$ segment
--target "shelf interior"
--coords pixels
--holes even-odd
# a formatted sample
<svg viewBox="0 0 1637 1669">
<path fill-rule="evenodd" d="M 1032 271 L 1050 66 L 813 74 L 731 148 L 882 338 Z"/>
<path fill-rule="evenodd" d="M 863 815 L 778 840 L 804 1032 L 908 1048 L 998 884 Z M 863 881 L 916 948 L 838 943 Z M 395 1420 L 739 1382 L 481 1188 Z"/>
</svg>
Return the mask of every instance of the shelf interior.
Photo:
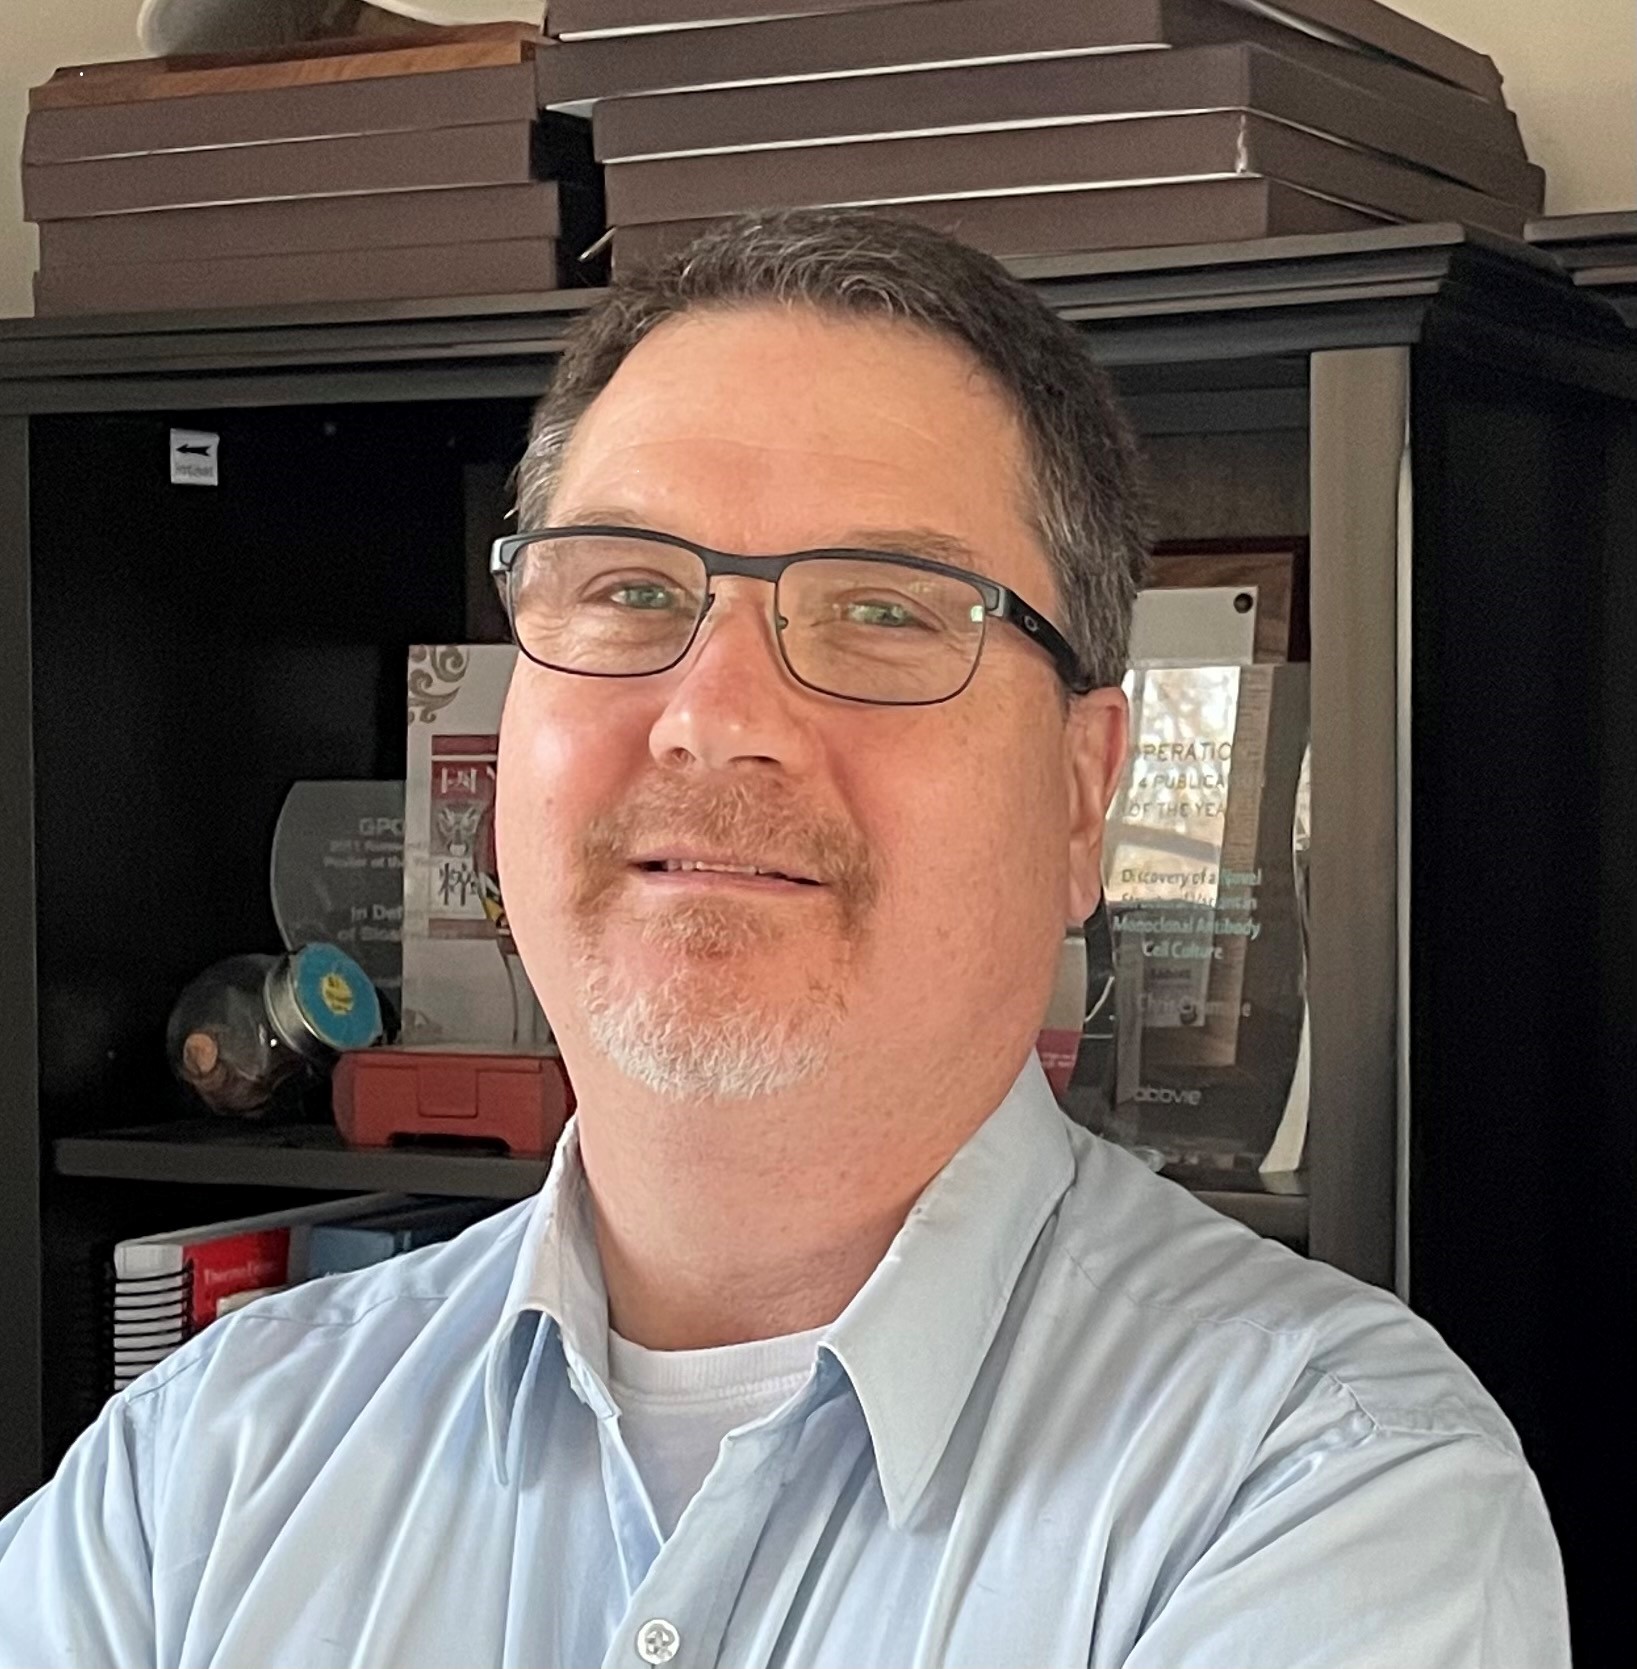
<svg viewBox="0 0 1637 1669">
<path fill-rule="evenodd" d="M 550 1158 L 479 1151 L 457 1142 L 364 1148 L 348 1146 L 333 1125 L 315 1123 L 260 1127 L 201 1118 L 89 1133 L 57 1140 L 53 1158 L 58 1176 L 192 1185 L 405 1192 L 518 1200 L 536 1191 L 544 1181 Z M 1269 1236 L 1297 1245 L 1305 1243 L 1307 1219 L 1306 1181 L 1300 1173 L 1266 1178 L 1210 1173 L 1189 1181 L 1172 1178 L 1213 1208 Z"/>
</svg>

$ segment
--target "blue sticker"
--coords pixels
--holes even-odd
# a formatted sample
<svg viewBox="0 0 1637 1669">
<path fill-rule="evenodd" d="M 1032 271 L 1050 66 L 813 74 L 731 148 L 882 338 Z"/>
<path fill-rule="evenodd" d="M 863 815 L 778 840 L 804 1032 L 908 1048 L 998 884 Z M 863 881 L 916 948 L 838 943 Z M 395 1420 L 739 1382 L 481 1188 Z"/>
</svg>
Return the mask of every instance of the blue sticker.
<svg viewBox="0 0 1637 1669">
<path fill-rule="evenodd" d="M 318 943 L 301 948 L 294 960 L 294 987 L 297 1004 L 313 1033 L 337 1052 L 367 1048 L 381 1037 L 383 1026 L 379 997 L 370 979 L 353 959 L 333 945 Z"/>
</svg>

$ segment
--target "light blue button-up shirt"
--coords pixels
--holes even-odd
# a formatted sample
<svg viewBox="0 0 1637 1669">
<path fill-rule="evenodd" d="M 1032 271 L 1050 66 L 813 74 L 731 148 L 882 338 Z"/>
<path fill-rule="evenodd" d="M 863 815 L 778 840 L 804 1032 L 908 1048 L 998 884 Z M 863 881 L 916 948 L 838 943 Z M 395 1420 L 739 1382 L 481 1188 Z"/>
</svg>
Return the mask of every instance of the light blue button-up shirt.
<svg viewBox="0 0 1637 1669">
<path fill-rule="evenodd" d="M 50 1482 L 0 1524 L 0 1664 L 265 1669 L 477 1669 L 482 1666 L 852 1669 L 907 1666 L 1283 1669 L 1295 1665 L 1552 1669 L 1569 1661 L 1560 1560 L 1538 1488 L 1504 1416 L 1437 1335 L 1392 1298 L 1258 1238 L 1062 1118 L 1033 1059 L 1010 1094 L 925 1191 L 883 1260 L 818 1348 L 811 1377 L 784 1407 L 732 1433 L 669 1541 L 660 1538 L 607 1389 L 606 1302 L 572 1125 L 541 1194 L 439 1246 L 258 1301 L 209 1329 L 108 1404 Z"/>
</svg>

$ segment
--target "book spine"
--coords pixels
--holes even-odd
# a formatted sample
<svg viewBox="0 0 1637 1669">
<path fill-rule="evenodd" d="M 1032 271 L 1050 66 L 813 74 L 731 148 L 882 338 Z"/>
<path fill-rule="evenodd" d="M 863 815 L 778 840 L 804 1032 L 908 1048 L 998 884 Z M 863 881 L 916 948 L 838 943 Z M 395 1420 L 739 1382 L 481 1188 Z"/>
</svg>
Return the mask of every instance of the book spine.
<svg viewBox="0 0 1637 1669">
<path fill-rule="evenodd" d="M 171 209 L 46 222 L 38 228 L 41 270 L 75 266 L 190 260 L 207 250 L 213 259 L 492 242 L 533 238 L 554 241 L 562 230 L 562 195 L 576 189 L 553 181 L 520 185 L 388 193 Z"/>
<path fill-rule="evenodd" d="M 1145 117 L 1080 124 L 938 135 L 615 164 L 605 173 L 609 223 L 622 226 L 657 220 L 707 217 L 778 206 L 887 203 L 1037 188 L 1239 173 L 1238 150 L 1243 120 L 1236 111 Z"/>
<path fill-rule="evenodd" d="M 195 1263 L 189 1258 L 176 1275 L 130 1279 L 116 1276 L 111 1262 L 107 1265 L 111 1290 L 109 1337 L 109 1357 L 112 1391 L 120 1391 L 167 1357 L 191 1336 L 196 1299 Z"/>
<path fill-rule="evenodd" d="M 548 43 L 535 58 L 541 107 L 582 107 L 610 97 L 832 78 L 886 70 L 911 71 L 955 64 L 1089 55 L 1142 48 L 1254 44 L 1405 106 L 1522 161 L 1527 159 L 1515 118 L 1502 103 L 1424 74 L 1397 60 L 1337 45 L 1222 0 L 1069 0 L 948 0 L 933 10 L 911 2 L 873 12 L 867 29 L 848 17 L 823 15 L 621 38 Z"/>
<path fill-rule="evenodd" d="M 557 39 L 670 30 L 775 17 L 852 12 L 906 3 L 911 0 L 553 0 L 547 10 L 547 34 Z"/>
<path fill-rule="evenodd" d="M 532 177 L 532 127 L 525 121 L 408 134 L 379 135 L 23 167 L 24 214 L 27 220 L 39 221 L 211 203 L 528 182 Z"/>
<path fill-rule="evenodd" d="M 33 111 L 25 123 L 23 163 L 49 164 L 204 147 L 255 144 L 530 120 L 534 113 L 534 79 L 531 65 L 518 63 L 493 67 L 161 100 Z"/>
<path fill-rule="evenodd" d="M 288 1225 L 252 1229 L 199 1242 L 187 1249 L 192 1272 L 192 1302 L 189 1316 L 190 1330 L 197 1331 L 216 1319 L 218 1301 L 230 1294 L 282 1284 L 288 1277 L 291 1232 Z"/>
<path fill-rule="evenodd" d="M 1055 117 L 1117 115 L 1148 111 L 1228 107 L 1243 95 L 1247 49 L 1215 46 L 1170 52 L 1134 52 L 883 72 L 879 74 L 627 97 L 600 102 L 592 113 L 595 154 L 603 162 L 633 161 L 698 152 L 728 152 L 764 146 L 1012 124 Z"/>
<path fill-rule="evenodd" d="M 1332 43 L 1221 0 L 1164 0 L 1164 35 L 1173 46 L 1244 43 L 1258 46 L 1413 109 L 1427 118 L 1450 125 L 1493 148 L 1528 161 L 1515 117 L 1499 99 L 1487 98 L 1420 72 L 1402 62 Z"/>
<path fill-rule="evenodd" d="M 249 307 L 311 303 L 534 294 L 563 288 L 557 245 L 538 239 L 427 248 L 331 252 L 312 255 L 57 268 L 35 274 L 35 308 L 39 315 L 166 312 L 211 307 Z"/>
<path fill-rule="evenodd" d="M 1257 46 L 1199 47 L 944 68 L 601 101 L 592 113 L 596 155 L 610 163 L 850 140 L 1097 118 L 1244 108 L 1392 154 L 1524 207 L 1538 207 L 1545 182 L 1541 170 L 1479 142 L 1462 129 L 1430 120 L 1413 109 Z"/>
<path fill-rule="evenodd" d="M 1041 0 L 1025 7 L 1014 0 L 948 0 L 934 9 L 911 2 L 874 11 L 866 28 L 846 15 L 819 15 L 615 39 L 549 43 L 535 56 L 543 107 L 673 88 L 839 74 L 965 59 L 996 59 L 1057 51 L 1087 51 L 1164 43 L 1161 0 L 1103 0 L 1091 7 L 1079 0 Z"/>
<path fill-rule="evenodd" d="M 1344 144 L 1256 115 L 1230 111 L 835 145 L 613 165 L 606 176 L 609 222 L 621 226 L 662 219 L 716 216 L 777 205 L 879 204 L 1043 188 L 1259 174 L 1406 220 L 1452 220 L 1517 236 L 1526 216 L 1520 207 Z"/>
<path fill-rule="evenodd" d="M 378 1264 L 424 1245 L 441 1242 L 450 1237 L 450 1230 L 433 1225 L 392 1229 L 338 1225 L 314 1233 L 309 1252 L 308 1273 L 310 1277 L 349 1272 Z"/>
<path fill-rule="evenodd" d="M 1425 118 L 1409 108 L 1273 54 L 1255 50 L 1250 61 L 1251 113 L 1270 116 L 1442 173 L 1454 181 L 1532 212 L 1544 202 L 1545 172 L 1507 152 L 1491 148 L 1460 129 Z"/>
<path fill-rule="evenodd" d="M 220 94 L 356 80 L 426 74 L 528 62 L 532 56 L 533 41 L 501 37 L 463 42 L 439 40 L 428 45 L 295 58 L 286 50 L 273 60 L 253 62 L 251 54 L 189 60 L 134 60 L 116 64 L 72 66 L 59 70 L 49 81 L 29 90 L 30 111 Z"/>
<path fill-rule="evenodd" d="M 1270 180 L 1235 179 L 915 202 L 894 207 L 893 214 L 945 232 L 997 256 L 1013 258 L 1204 243 L 1232 243 L 1275 236 L 1359 230 L 1382 224 L 1376 217 Z M 657 222 L 615 230 L 611 239 L 615 275 L 631 272 L 673 254 L 715 221 L 695 220 L 683 222 Z"/>
<path fill-rule="evenodd" d="M 1487 99 L 1498 100 L 1502 97 L 1502 78 L 1490 58 L 1376 0 L 1271 0 L 1275 10 L 1387 54 Z"/>
<path fill-rule="evenodd" d="M 1369 152 L 1349 147 L 1296 128 L 1254 116 L 1243 117 L 1246 170 L 1290 181 L 1305 188 L 1408 221 L 1452 221 L 1520 238 L 1527 212 L 1515 203 L 1508 203 Z"/>
</svg>

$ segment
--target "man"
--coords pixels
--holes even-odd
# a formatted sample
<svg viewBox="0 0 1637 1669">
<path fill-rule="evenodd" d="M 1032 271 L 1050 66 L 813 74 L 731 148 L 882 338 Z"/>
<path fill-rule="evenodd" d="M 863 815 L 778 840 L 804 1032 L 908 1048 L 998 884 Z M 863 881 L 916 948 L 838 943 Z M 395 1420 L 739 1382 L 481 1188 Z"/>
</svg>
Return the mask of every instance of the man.
<svg viewBox="0 0 1637 1669">
<path fill-rule="evenodd" d="M 1101 825 L 1126 741 L 1119 677 L 1142 540 L 1131 443 L 1082 339 L 991 261 L 931 233 L 858 213 L 804 213 L 739 224 L 623 289 L 581 326 L 538 417 L 520 475 L 520 527 L 494 558 L 521 650 L 501 739 L 499 839 L 511 923 L 574 1080 L 580 1105 L 541 1195 L 436 1248 L 261 1301 L 202 1335 L 111 1403 L 50 1484 L 0 1527 L 0 1661 L 6 1664 L 731 1666 L 1122 1665 L 1143 1669 L 1564 1664 L 1561 1570 L 1544 1506 L 1506 1419 L 1433 1333 L 1394 1300 L 1258 1239 L 1061 1117 L 1033 1053 L 1063 930 L 1098 901 Z"/>
</svg>

